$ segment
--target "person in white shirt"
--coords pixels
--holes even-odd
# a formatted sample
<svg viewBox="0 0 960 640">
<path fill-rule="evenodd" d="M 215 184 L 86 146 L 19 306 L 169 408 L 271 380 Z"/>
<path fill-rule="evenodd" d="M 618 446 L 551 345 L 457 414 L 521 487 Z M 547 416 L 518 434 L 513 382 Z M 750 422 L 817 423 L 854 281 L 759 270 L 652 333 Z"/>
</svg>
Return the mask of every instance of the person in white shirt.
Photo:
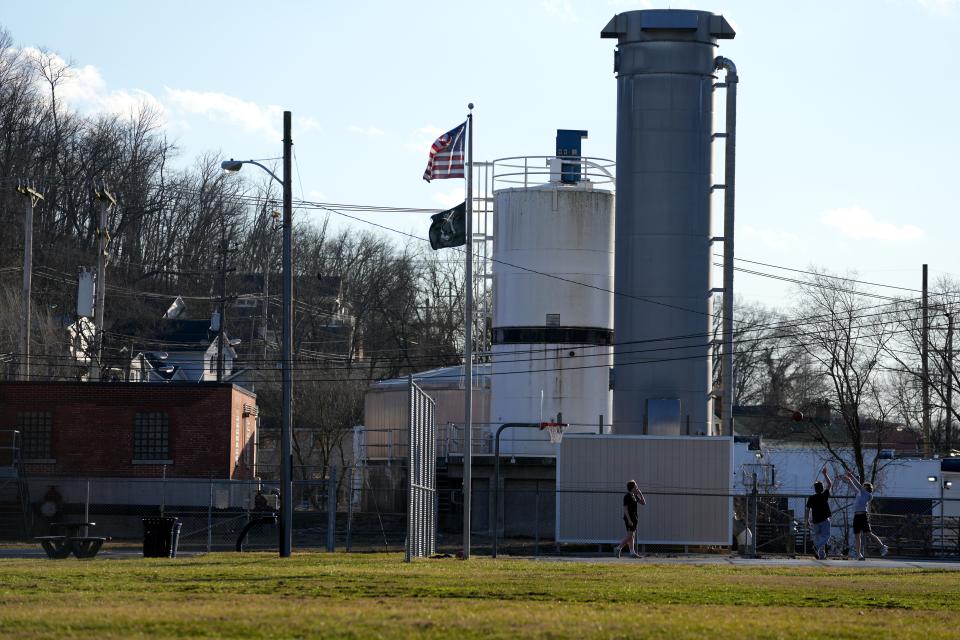
<svg viewBox="0 0 960 640">
<path fill-rule="evenodd" d="M 865 561 L 865 543 L 864 534 L 871 536 L 880 547 L 881 556 L 887 556 L 888 548 L 878 536 L 872 532 L 869 520 L 869 506 L 873 496 L 874 486 L 868 482 L 862 484 L 853 476 L 852 472 L 847 471 L 844 478 L 858 494 L 855 501 L 853 527 L 855 538 L 855 546 L 858 556 L 858 560 Z"/>
</svg>

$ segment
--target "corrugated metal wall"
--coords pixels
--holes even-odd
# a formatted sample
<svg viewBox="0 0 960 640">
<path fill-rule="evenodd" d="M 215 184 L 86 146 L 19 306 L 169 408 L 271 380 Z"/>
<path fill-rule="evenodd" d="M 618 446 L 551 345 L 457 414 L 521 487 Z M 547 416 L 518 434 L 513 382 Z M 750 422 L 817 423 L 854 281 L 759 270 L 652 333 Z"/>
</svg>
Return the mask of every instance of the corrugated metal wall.
<svg viewBox="0 0 960 640">
<path fill-rule="evenodd" d="M 625 535 L 622 517 L 622 501 L 627 480 L 635 479 L 648 502 L 639 509 L 637 541 L 642 544 L 729 545 L 732 539 L 732 521 L 733 443 L 731 438 L 707 437 L 607 436 L 572 434 L 563 438 L 557 469 L 557 542 L 615 543 Z"/>
<path fill-rule="evenodd" d="M 364 402 L 364 426 L 366 430 L 366 443 L 369 457 L 374 458 L 388 457 L 388 450 L 396 457 L 406 458 L 406 449 L 408 438 L 407 429 L 409 412 L 408 405 L 408 391 L 406 387 L 392 389 L 370 389 L 366 392 Z M 464 416 L 464 391 L 460 389 L 439 389 L 423 388 L 424 392 L 436 402 L 436 423 L 439 428 L 449 423 L 457 423 L 462 425 Z M 475 387 L 473 391 L 473 425 L 489 423 L 490 393 L 489 389 Z"/>
</svg>

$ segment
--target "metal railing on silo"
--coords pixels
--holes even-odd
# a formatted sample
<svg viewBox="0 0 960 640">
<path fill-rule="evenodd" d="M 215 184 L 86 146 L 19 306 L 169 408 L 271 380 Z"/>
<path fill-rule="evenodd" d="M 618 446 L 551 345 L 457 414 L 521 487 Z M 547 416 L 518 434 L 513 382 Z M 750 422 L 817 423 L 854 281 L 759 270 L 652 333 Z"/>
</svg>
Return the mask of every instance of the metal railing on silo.
<svg viewBox="0 0 960 640">
<path fill-rule="evenodd" d="M 510 188 L 525 188 L 553 183 L 559 183 L 567 185 L 602 185 L 612 191 L 615 185 L 615 161 L 607 159 L 584 157 L 560 157 L 552 155 L 544 156 L 519 156 L 502 158 L 492 161 L 492 178 L 494 190 Z"/>
</svg>

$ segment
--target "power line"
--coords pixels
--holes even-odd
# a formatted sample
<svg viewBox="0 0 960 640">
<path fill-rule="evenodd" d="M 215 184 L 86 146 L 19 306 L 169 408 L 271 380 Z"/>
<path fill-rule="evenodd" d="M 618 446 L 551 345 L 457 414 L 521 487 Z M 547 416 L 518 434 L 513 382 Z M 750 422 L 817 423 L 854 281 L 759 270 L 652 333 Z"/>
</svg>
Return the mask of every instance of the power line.
<svg viewBox="0 0 960 640">
<path fill-rule="evenodd" d="M 765 325 L 740 326 L 740 331 L 755 331 L 759 329 L 770 328 L 781 330 L 796 328 L 815 321 L 830 318 L 830 313 L 785 321 L 779 321 Z M 721 331 L 698 334 L 675 335 L 634 341 L 614 342 L 611 347 L 631 344 L 672 341 L 700 338 L 706 338 L 717 335 L 721 335 Z M 170 294 L 162 294 L 129 289 L 111 285 L 110 290 L 115 293 L 156 298 L 169 299 Z M 46 270 L 62 274 L 61 278 L 42 273 L 37 273 L 41 277 L 64 283 L 73 284 L 64 272 L 58 272 L 48 267 L 38 267 Z M 219 298 L 212 296 L 185 296 L 189 299 L 212 302 Z M 858 320 L 886 314 L 886 312 L 859 316 Z M 864 310 L 888 306 L 887 304 L 859 309 Z M 301 306 L 308 308 L 316 308 L 301 301 Z M 263 299 L 259 294 L 250 294 L 252 298 Z M 893 304 L 907 302 L 904 300 L 894 300 Z M 741 337 L 739 341 L 750 341 L 750 338 Z M 268 301 L 276 307 L 277 303 L 272 299 Z M 327 313 L 331 318 L 337 315 Z M 857 310 L 851 310 L 851 316 Z M 135 338 L 137 336 L 126 336 Z"/>
<path fill-rule="evenodd" d="M 496 372 L 492 372 L 483 376 L 549 373 L 560 371 L 582 370 L 611 367 L 608 362 L 589 365 L 576 365 L 564 367 L 548 367 L 537 369 Z M 632 361 L 618 363 L 617 366 L 630 366 L 657 363 L 683 361 L 704 358 L 704 353 L 667 357 L 645 358 Z M 317 371 L 345 371 L 351 374 L 364 365 L 363 361 L 344 367 L 308 367 L 298 364 L 299 360 L 293 360 L 291 364 L 294 372 Z M 367 376 L 359 378 L 299 378 L 305 381 L 330 382 L 355 380 L 362 381 L 381 380 L 382 377 Z M 252 360 L 260 366 L 245 366 L 245 370 L 275 370 L 276 364 L 281 361 L 272 359 L 267 361 Z M 33 360 L 66 360 L 75 367 L 79 364 L 69 356 L 47 355 L 39 354 L 35 356 L 28 356 Z M 911 329 L 898 330 L 869 335 L 862 335 L 850 339 L 855 342 L 859 340 L 884 336 L 889 336 L 912 331 Z M 801 347 L 816 346 L 815 342 L 800 342 L 774 348 Z M 735 354 L 743 354 L 762 351 L 768 347 L 755 347 L 751 349 L 736 349 Z M 637 354 L 670 350 L 672 349 L 661 349 L 639 350 L 625 353 Z M 549 357 L 540 359 L 523 359 L 516 362 L 530 362 L 552 360 L 556 358 Z M 678 349 L 702 349 L 703 345 L 680 346 Z M 594 355 L 579 356 L 584 358 L 603 357 Z M 458 378 L 463 375 L 454 375 L 447 377 Z M 437 376 L 433 379 L 440 379 L 445 376 Z M 59 366 L 71 366 L 71 364 L 65 364 Z M 503 361 L 508 364 L 512 361 Z"/>
<path fill-rule="evenodd" d="M 921 293 L 922 290 L 880 283 L 865 281 L 842 276 L 838 276 L 812 271 L 804 270 L 742 258 L 735 257 L 734 260 L 788 271 L 806 274 L 815 276 L 867 285 L 900 290 L 917 293 Z"/>
<path fill-rule="evenodd" d="M 713 314 L 637 296 L 631 295 L 550 274 L 491 258 L 481 258 L 542 276 L 556 279 L 580 286 L 591 288 L 615 295 L 620 295 L 650 303 L 708 316 Z M 348 215 L 326 203 L 300 201 L 301 208 L 317 208 L 392 232 L 426 242 L 425 238 L 408 233 L 353 216 Z M 353 210 L 376 211 L 425 211 L 403 208 L 367 207 L 360 205 L 336 205 L 342 208 L 349 207 Z M 810 283 L 782 277 L 752 270 L 739 269 L 747 273 L 796 283 L 810 287 Z M 834 288 L 834 290 L 848 292 L 867 297 L 876 297 L 892 301 L 895 304 L 907 301 L 885 296 L 881 296 L 861 291 Z M 162 294 L 125 289 L 114 289 L 114 291 L 132 295 L 167 298 L 171 294 Z M 241 198 L 248 201 L 253 197 L 235 194 L 226 194 L 225 199 L 236 198 Z M 209 301 L 214 301 L 215 297 L 199 296 L 186 296 L 190 299 Z M 256 197 L 255 201 L 260 202 L 262 198 Z M 813 285 L 822 288 L 830 289 L 821 285 Z M 769 326 L 774 326 L 779 323 L 773 323 Z M 752 330 L 757 327 L 751 327 L 747 330 Z M 196 193 L 195 189 L 190 193 Z M 432 209 L 427 211 L 436 211 Z"/>
</svg>

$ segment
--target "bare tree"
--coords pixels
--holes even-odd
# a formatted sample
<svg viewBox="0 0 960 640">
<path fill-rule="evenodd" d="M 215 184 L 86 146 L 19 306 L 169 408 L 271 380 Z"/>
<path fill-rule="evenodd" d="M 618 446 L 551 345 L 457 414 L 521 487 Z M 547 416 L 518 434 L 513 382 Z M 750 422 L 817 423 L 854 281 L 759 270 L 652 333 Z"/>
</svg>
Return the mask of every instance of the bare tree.
<svg viewBox="0 0 960 640">
<path fill-rule="evenodd" d="M 889 413 L 882 398 L 882 357 L 894 331 L 890 322 L 869 317 L 861 311 L 871 301 L 852 277 L 840 278 L 821 272 L 810 276 L 804 284 L 798 286 L 799 301 L 797 307 L 798 315 L 808 316 L 801 331 L 795 332 L 794 344 L 810 357 L 818 373 L 826 382 L 826 399 L 842 420 L 844 438 L 838 439 L 823 425 L 811 421 L 813 435 L 845 469 L 854 469 L 862 479 L 875 480 L 881 464 L 879 455 L 872 456 L 868 472 L 865 453 L 871 449 L 878 455 L 883 444 L 883 425 Z M 853 459 L 846 456 L 844 450 L 849 447 Z"/>
<path fill-rule="evenodd" d="M 931 429 L 923 436 L 929 438 L 933 450 L 946 454 L 957 446 L 954 424 L 960 417 L 954 398 L 960 390 L 960 376 L 955 365 L 955 337 L 960 321 L 960 282 L 946 275 L 937 281 L 928 297 L 928 375 L 926 380 L 931 398 Z M 886 354 L 892 364 L 892 372 L 900 378 L 900 393 L 898 397 L 902 419 L 919 433 L 923 433 L 922 413 L 920 395 L 924 380 L 921 359 L 923 339 L 922 326 L 922 309 L 919 299 L 902 302 L 895 311 L 898 322 L 896 339 L 887 346 Z"/>
</svg>

